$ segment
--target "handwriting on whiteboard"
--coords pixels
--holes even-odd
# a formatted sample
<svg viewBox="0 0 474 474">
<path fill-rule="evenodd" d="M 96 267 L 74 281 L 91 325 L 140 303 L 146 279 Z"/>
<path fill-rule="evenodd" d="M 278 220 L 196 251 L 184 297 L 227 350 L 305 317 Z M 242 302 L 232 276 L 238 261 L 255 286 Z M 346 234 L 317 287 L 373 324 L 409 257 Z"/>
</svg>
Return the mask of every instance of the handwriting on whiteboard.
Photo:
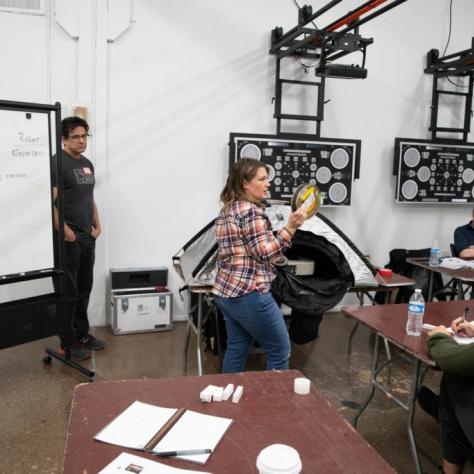
<svg viewBox="0 0 474 474">
<path fill-rule="evenodd" d="M 17 138 L 18 140 L 11 151 L 11 156 L 15 158 L 41 158 L 45 156 L 44 144 L 40 142 L 42 138 L 37 136 L 26 134 L 20 130 L 17 134 Z"/>
</svg>

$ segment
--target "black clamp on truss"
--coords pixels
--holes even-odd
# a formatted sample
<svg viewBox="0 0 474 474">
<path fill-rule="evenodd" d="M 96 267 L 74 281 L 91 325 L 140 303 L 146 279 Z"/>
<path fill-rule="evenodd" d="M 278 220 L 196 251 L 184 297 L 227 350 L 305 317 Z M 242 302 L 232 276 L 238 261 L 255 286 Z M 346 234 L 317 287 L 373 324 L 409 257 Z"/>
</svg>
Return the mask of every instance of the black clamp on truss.
<svg viewBox="0 0 474 474">
<path fill-rule="evenodd" d="M 474 74 L 474 36 L 470 49 L 465 50 L 442 57 L 439 57 L 439 51 L 435 49 L 430 50 L 427 54 L 427 65 L 424 73 L 433 74 L 433 83 L 430 130 L 432 134 L 432 141 L 441 137 L 437 136 L 439 132 L 450 133 L 456 133 L 463 136 L 456 141 L 467 142 L 469 132 L 471 123 Z M 463 126 L 455 128 L 438 126 L 439 99 L 443 95 L 448 95 L 464 97 L 464 115 Z M 440 79 L 447 78 L 454 78 L 467 77 L 467 91 L 440 89 L 439 86 Z"/>
<path fill-rule="evenodd" d="M 363 38 L 359 33 L 359 26 L 406 1 L 407 0 L 394 0 L 380 8 L 380 6 L 389 0 L 370 0 L 322 28 L 316 27 L 314 21 L 343 0 L 332 0 L 313 14 L 311 6 L 306 5 L 299 9 L 298 16 L 298 25 L 284 33 L 281 27 L 274 28 L 271 33 L 271 46 L 269 53 L 276 55 L 275 107 L 274 116 L 277 121 L 277 134 L 281 133 L 281 119 L 312 121 L 316 122 L 316 136 L 320 137 L 320 127 L 324 117 L 324 98 L 325 78 L 329 77 L 350 79 L 357 78 L 363 79 L 367 77 L 367 71 L 365 67 L 366 47 L 374 42 L 372 38 Z M 318 87 L 316 115 L 308 115 L 286 114 L 282 113 L 282 87 L 284 83 Z M 303 59 L 312 59 L 318 61 L 315 71 L 316 76 L 321 77 L 320 81 L 306 81 L 282 79 L 280 75 L 280 62 L 285 57 L 295 57 Z M 333 62 L 357 50 L 363 54 L 362 66 L 336 63 Z"/>
</svg>

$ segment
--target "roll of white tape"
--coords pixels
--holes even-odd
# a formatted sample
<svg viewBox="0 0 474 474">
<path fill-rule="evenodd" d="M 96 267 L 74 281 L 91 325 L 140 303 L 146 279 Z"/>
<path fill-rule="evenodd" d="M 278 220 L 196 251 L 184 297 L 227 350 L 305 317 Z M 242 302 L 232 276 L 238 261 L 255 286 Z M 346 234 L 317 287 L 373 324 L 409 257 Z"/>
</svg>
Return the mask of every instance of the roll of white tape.
<svg viewBox="0 0 474 474">
<path fill-rule="evenodd" d="M 311 383 L 309 379 L 305 378 L 298 378 L 294 379 L 294 393 L 302 395 L 306 395 L 310 393 L 310 387 Z"/>
</svg>

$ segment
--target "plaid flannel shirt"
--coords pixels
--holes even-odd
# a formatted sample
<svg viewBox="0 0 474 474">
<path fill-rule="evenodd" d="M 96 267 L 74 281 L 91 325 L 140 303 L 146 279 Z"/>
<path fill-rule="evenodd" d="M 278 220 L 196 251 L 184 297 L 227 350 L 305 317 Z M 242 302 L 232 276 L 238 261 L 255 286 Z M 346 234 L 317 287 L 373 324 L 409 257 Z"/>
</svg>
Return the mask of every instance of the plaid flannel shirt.
<svg viewBox="0 0 474 474">
<path fill-rule="evenodd" d="M 246 201 L 236 201 L 220 213 L 216 221 L 216 238 L 218 245 L 218 271 L 212 292 L 217 295 L 225 297 L 236 297 L 245 295 L 255 290 L 263 294 L 270 290 L 270 285 L 277 272 L 271 262 L 276 257 L 280 256 L 283 249 L 291 245 L 291 235 L 285 231 L 281 231 L 277 235 L 273 234 L 271 223 L 263 208 L 253 203 Z"/>
</svg>

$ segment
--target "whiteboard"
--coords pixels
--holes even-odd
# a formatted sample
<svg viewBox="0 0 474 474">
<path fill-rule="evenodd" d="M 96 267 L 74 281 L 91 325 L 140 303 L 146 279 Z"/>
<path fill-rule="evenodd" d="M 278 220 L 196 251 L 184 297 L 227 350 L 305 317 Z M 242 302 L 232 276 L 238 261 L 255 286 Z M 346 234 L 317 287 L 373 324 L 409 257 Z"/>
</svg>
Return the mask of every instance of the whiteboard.
<svg viewBox="0 0 474 474">
<path fill-rule="evenodd" d="M 49 133 L 49 114 L 42 112 L 30 112 L 0 109 L 0 276 L 20 274 L 54 268 L 53 225 L 51 187 L 51 153 Z"/>
</svg>

